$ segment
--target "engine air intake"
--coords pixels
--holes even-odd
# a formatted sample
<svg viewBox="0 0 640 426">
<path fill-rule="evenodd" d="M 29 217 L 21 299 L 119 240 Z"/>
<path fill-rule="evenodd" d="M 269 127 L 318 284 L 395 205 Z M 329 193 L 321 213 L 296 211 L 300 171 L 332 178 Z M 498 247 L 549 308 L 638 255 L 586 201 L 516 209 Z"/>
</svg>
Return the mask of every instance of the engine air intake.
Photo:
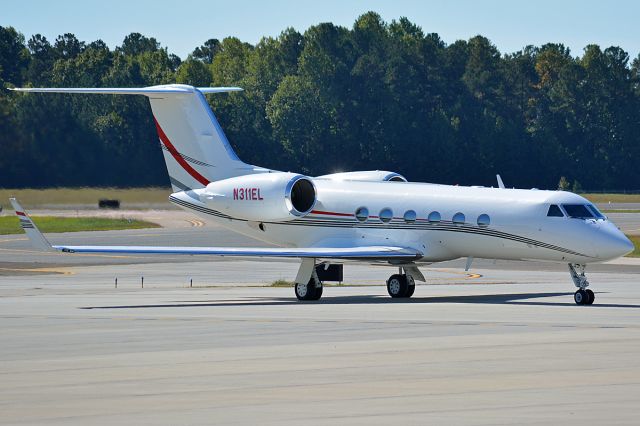
<svg viewBox="0 0 640 426">
<path fill-rule="evenodd" d="M 291 212 L 296 215 L 304 215 L 310 212 L 315 204 L 316 200 L 316 192 L 315 187 L 311 181 L 305 177 L 301 176 L 290 181 L 286 193 L 287 200 L 290 202 L 292 208 Z"/>
</svg>

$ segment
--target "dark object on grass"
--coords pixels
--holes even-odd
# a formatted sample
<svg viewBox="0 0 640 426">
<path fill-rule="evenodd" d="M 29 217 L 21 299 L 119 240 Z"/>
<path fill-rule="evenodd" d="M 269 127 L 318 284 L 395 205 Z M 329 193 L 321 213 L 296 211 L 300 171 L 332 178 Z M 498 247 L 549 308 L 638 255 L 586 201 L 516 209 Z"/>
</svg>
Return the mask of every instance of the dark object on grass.
<svg viewBox="0 0 640 426">
<path fill-rule="evenodd" d="M 109 199 L 100 199 L 98 204 L 99 208 L 108 209 L 119 209 L 120 207 L 120 202 L 119 200 Z"/>
</svg>

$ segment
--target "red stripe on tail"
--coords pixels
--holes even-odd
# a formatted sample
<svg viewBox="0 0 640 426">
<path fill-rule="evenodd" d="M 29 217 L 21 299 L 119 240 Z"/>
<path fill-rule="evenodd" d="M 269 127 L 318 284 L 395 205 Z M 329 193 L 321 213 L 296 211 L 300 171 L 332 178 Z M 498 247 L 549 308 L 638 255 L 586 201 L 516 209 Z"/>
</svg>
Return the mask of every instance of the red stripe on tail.
<svg viewBox="0 0 640 426">
<path fill-rule="evenodd" d="M 199 182 L 206 186 L 211 182 L 203 176 L 191 166 L 185 160 L 171 143 L 166 135 L 160 126 L 158 122 L 154 117 L 155 126 L 160 139 L 174 159 L 178 162 L 187 173 Z"/>
</svg>

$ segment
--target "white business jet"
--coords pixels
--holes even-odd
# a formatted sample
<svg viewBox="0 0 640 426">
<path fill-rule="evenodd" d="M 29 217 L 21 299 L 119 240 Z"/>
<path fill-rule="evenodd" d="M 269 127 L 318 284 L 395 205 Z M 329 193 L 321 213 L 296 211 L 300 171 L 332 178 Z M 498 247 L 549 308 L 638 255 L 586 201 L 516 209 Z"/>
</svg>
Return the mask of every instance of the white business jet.
<svg viewBox="0 0 640 426">
<path fill-rule="evenodd" d="M 587 199 L 572 193 L 560 191 L 506 189 L 498 176 L 499 188 L 456 186 L 408 182 L 398 173 L 382 171 L 359 171 L 312 177 L 262 168 L 242 162 L 235 153 L 205 99 L 204 94 L 238 91 L 235 87 L 202 88 L 174 84 L 141 88 L 23 88 L 14 90 L 26 92 L 126 95 L 143 95 L 149 99 L 173 191 L 169 198 L 171 202 L 208 220 L 250 237 L 276 244 L 279 248 L 256 248 L 50 245 L 15 199 L 11 200 L 24 229 L 36 248 L 71 253 L 129 253 L 291 258 L 302 259 L 293 287 L 298 300 L 318 300 L 322 294 L 322 281 L 341 281 L 343 263 L 355 261 L 393 265 L 399 270 L 387 280 L 388 293 L 395 298 L 407 298 L 413 295 L 416 281 L 426 281 L 418 265 L 467 257 L 467 271 L 474 258 L 565 262 L 576 288 L 574 299 L 577 304 L 590 305 L 595 300 L 584 272 L 586 264 L 614 259 L 633 251 L 633 243 Z"/>
</svg>

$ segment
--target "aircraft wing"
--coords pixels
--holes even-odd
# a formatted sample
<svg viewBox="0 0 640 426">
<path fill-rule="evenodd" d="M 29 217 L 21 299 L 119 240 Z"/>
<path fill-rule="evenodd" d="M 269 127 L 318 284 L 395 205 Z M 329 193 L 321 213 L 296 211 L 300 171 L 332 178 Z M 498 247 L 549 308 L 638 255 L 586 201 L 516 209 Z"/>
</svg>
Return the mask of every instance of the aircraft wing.
<svg viewBox="0 0 640 426">
<path fill-rule="evenodd" d="M 358 260 L 386 260 L 415 261 L 424 255 L 419 251 L 409 247 L 387 246 L 320 247 L 298 248 L 241 248 L 219 247 L 190 247 L 160 246 L 98 246 L 84 245 L 80 246 L 68 245 L 51 245 L 14 197 L 10 200 L 20 221 L 21 226 L 25 231 L 35 249 L 46 251 L 59 251 L 69 253 L 149 254 L 198 255 L 232 256 L 243 257 L 303 258 L 345 259 Z"/>
</svg>

